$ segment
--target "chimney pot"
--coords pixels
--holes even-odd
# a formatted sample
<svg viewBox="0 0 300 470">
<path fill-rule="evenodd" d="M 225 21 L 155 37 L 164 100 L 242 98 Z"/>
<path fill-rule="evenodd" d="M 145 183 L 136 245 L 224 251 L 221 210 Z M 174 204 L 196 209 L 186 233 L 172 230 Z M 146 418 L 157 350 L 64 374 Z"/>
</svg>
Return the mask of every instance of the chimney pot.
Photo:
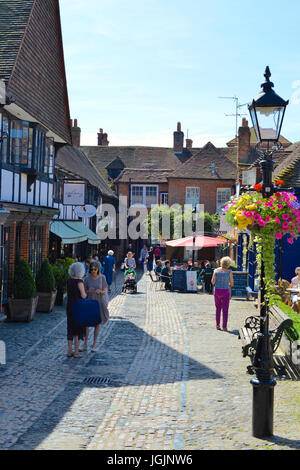
<svg viewBox="0 0 300 470">
<path fill-rule="evenodd" d="M 192 148 L 193 146 L 193 140 L 189 139 L 186 139 L 186 148 Z"/>
<path fill-rule="evenodd" d="M 74 121 L 74 127 L 77 128 L 78 126 L 78 121 L 76 118 Z"/>
<path fill-rule="evenodd" d="M 107 133 L 103 133 L 103 129 L 101 128 L 100 127 L 100 132 L 98 134 L 98 146 L 108 146 L 109 144 L 108 139 L 108 135 Z"/>
</svg>

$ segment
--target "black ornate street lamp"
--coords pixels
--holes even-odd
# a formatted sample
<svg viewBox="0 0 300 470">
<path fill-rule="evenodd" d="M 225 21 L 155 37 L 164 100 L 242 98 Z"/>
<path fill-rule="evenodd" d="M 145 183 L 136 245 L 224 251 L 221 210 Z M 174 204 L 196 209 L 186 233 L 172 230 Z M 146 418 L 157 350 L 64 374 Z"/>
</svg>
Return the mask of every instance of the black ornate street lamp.
<svg viewBox="0 0 300 470">
<path fill-rule="evenodd" d="M 274 363 L 272 350 L 270 342 L 269 323 L 268 306 L 265 297 L 266 292 L 264 279 L 265 275 L 264 264 L 262 259 L 261 276 L 261 297 L 260 320 L 260 330 L 258 337 L 256 353 L 253 362 L 253 366 L 255 370 L 256 376 L 251 382 L 253 386 L 253 436 L 258 438 L 269 437 L 273 435 L 274 391 L 276 382 L 273 376 Z M 274 149 L 280 148 L 279 139 L 286 108 L 289 102 L 284 100 L 273 91 L 274 85 L 270 80 L 271 75 L 269 67 L 267 67 L 265 73 L 266 82 L 262 84 L 262 91 L 256 100 L 249 106 L 249 110 L 258 142 L 257 149 L 263 158 L 260 163 L 262 174 L 262 193 L 264 197 L 270 197 L 274 194 L 275 190 L 272 180 L 273 164 L 272 156 Z M 260 144 L 264 149 L 259 149 Z"/>
</svg>

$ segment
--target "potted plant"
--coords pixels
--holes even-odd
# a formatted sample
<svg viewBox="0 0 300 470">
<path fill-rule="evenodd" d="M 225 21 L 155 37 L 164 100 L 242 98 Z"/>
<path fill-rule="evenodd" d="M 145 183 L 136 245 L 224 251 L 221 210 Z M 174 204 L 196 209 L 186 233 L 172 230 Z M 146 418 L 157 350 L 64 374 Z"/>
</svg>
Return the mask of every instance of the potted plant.
<svg viewBox="0 0 300 470">
<path fill-rule="evenodd" d="M 295 239 L 299 236 L 300 222 L 300 204 L 294 194 L 284 191 L 280 192 L 278 188 L 285 183 L 281 180 L 277 182 L 277 190 L 271 198 L 264 197 L 262 193 L 262 185 L 258 184 L 253 187 L 251 191 L 246 192 L 237 198 L 233 197 L 225 209 L 227 222 L 232 226 L 238 228 L 241 232 L 246 231 L 250 232 L 251 240 L 256 242 L 257 252 L 258 271 L 261 273 L 262 258 L 264 263 L 264 280 L 266 292 L 265 300 L 270 301 L 276 285 L 275 278 L 275 241 L 282 239 L 285 235 L 289 235 L 286 242 L 293 244 Z"/>
<path fill-rule="evenodd" d="M 41 267 L 36 276 L 36 284 L 38 296 L 39 298 L 37 308 L 37 312 L 48 313 L 52 312 L 55 302 L 57 294 L 54 275 L 53 270 L 48 259 L 45 259 L 42 264 Z"/>
<path fill-rule="evenodd" d="M 66 285 L 69 274 L 68 275 L 69 268 L 74 262 L 74 260 L 70 258 L 64 259 L 57 259 L 55 265 L 53 265 L 53 273 L 54 275 L 56 288 L 57 290 L 56 305 L 63 305 L 64 301 L 64 296 L 66 292 Z"/>
<path fill-rule="evenodd" d="M 13 289 L 13 297 L 8 300 L 9 309 L 8 314 L 8 321 L 19 322 L 25 321 L 29 322 L 33 320 L 35 314 L 38 301 L 38 297 L 36 294 L 36 286 L 34 277 L 30 267 L 26 260 L 20 259 L 16 262 Z"/>
</svg>

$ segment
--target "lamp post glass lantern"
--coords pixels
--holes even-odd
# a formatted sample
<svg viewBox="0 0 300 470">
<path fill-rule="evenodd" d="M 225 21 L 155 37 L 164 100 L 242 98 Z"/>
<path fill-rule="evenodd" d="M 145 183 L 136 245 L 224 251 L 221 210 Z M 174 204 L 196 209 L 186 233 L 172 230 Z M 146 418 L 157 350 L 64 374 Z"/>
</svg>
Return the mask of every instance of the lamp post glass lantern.
<svg viewBox="0 0 300 470">
<path fill-rule="evenodd" d="M 267 144 L 268 149 L 274 145 L 278 144 L 279 139 L 286 108 L 289 102 L 284 100 L 273 91 L 274 85 L 270 80 L 271 74 L 269 67 L 267 67 L 264 75 L 266 80 L 261 86 L 262 90 L 258 97 L 253 101 L 249 108 L 250 115 L 252 120 L 258 144 Z"/>
<path fill-rule="evenodd" d="M 261 272 L 261 297 L 260 320 L 260 330 L 257 337 L 257 344 L 256 353 L 253 361 L 256 377 L 251 380 L 253 388 L 253 407 L 252 426 L 253 436 L 259 438 L 269 437 L 273 435 L 274 395 L 274 389 L 276 382 L 273 376 L 274 363 L 272 349 L 270 340 L 268 306 L 265 296 L 266 292 L 265 279 L 265 269 L 263 260 L 262 259 Z M 264 197 L 271 197 L 274 193 L 275 189 L 272 180 L 273 163 L 272 156 L 272 148 L 278 146 L 279 139 L 286 108 L 289 102 L 284 100 L 273 91 L 274 85 L 270 80 L 271 75 L 269 67 L 267 67 L 265 73 L 266 82 L 262 84 L 263 90 L 256 100 L 249 106 L 249 110 L 259 145 L 261 145 L 266 149 L 261 151 L 263 155 L 263 159 L 260 163 L 262 174 L 262 193 Z"/>
</svg>

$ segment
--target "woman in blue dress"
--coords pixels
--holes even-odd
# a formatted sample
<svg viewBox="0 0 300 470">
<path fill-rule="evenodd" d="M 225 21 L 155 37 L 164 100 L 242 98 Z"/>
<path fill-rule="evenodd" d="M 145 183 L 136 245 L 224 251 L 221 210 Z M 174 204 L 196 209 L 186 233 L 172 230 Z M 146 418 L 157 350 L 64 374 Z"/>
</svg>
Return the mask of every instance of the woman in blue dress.
<svg viewBox="0 0 300 470">
<path fill-rule="evenodd" d="M 114 257 L 114 253 L 111 249 L 107 255 L 104 259 L 103 263 L 104 271 L 104 275 L 105 275 L 108 287 L 108 291 L 110 292 L 113 279 L 113 275 L 116 271 L 116 261 Z"/>
</svg>

